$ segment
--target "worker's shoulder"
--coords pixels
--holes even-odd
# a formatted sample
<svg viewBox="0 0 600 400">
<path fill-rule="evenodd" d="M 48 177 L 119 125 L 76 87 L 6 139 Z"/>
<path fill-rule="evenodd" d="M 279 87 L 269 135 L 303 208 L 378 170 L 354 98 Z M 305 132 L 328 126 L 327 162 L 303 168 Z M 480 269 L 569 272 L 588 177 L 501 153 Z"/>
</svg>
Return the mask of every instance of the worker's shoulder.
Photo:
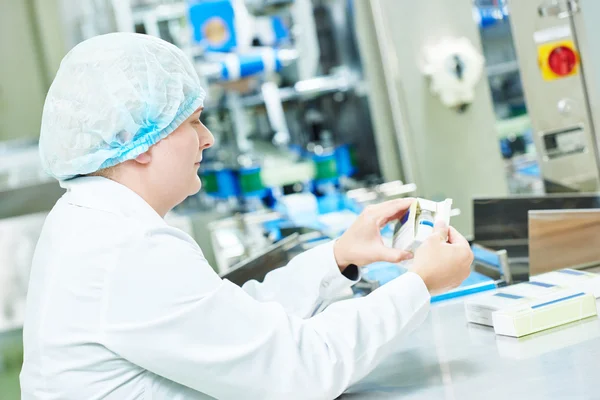
<svg viewBox="0 0 600 400">
<path fill-rule="evenodd" d="M 83 207 L 64 201 L 59 201 L 47 217 L 45 227 L 54 233 L 60 232 L 62 236 L 74 236 L 80 240 L 88 242 L 92 240 L 99 244 L 104 243 L 111 243 L 117 245 L 122 249 L 145 247 L 156 249 L 158 244 L 160 249 L 166 251 L 173 249 L 180 251 L 187 249 L 191 251 L 201 251 L 194 239 L 188 234 L 177 228 L 170 226 L 161 217 L 151 218 L 142 218 L 138 215 L 126 215 L 99 209 Z"/>
<path fill-rule="evenodd" d="M 194 251 L 201 251 L 195 240 L 187 233 L 175 227 L 165 224 L 163 225 L 147 225 L 142 227 L 143 233 L 142 241 L 146 243 L 154 245 L 157 244 L 161 244 L 173 246 L 179 248 L 187 248 Z"/>
<path fill-rule="evenodd" d="M 162 279 L 173 281 L 199 275 L 205 279 L 207 272 L 212 275 L 213 271 L 197 243 L 186 233 L 176 228 L 165 225 L 163 226 L 148 226 L 141 232 L 137 231 L 129 240 L 118 243 L 116 262 L 116 272 L 112 276 L 116 279 L 121 279 L 125 276 L 135 277 L 138 273 L 147 276 L 155 276 L 155 281 Z M 169 270 L 168 276 L 163 275 Z"/>
<path fill-rule="evenodd" d="M 56 204 L 47 216 L 45 224 L 47 228 L 53 231 L 61 231 L 62 233 L 73 232 L 82 237 L 92 236 L 116 238 L 123 235 L 128 236 L 135 235 L 136 232 L 141 236 L 150 226 L 156 225 L 142 220 L 138 220 L 104 210 L 100 209 L 92 208 L 70 203 L 68 199 L 62 198 Z"/>
</svg>

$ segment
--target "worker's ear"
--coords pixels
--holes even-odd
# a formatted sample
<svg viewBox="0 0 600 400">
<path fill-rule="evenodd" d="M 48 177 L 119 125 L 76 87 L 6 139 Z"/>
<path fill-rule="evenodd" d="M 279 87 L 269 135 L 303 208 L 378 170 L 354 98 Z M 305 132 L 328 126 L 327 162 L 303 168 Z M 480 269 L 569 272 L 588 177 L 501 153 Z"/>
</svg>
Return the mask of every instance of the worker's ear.
<svg viewBox="0 0 600 400">
<path fill-rule="evenodd" d="M 135 158 L 135 161 L 141 164 L 149 164 L 152 158 L 149 151 L 146 152 L 139 155 Z"/>
</svg>

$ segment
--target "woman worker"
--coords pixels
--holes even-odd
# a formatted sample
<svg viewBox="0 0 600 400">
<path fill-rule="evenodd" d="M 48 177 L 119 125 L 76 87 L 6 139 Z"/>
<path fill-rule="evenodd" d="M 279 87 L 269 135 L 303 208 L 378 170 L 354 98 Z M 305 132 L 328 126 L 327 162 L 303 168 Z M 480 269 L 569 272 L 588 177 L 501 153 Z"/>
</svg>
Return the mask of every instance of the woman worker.
<svg viewBox="0 0 600 400">
<path fill-rule="evenodd" d="M 409 255 L 384 246 L 379 231 L 384 224 L 402 216 L 412 201 L 396 200 L 367 208 L 343 237 L 297 256 L 288 265 L 269 274 L 262 283 L 250 282 L 241 287 L 219 278 L 207 262 L 196 242 L 182 231 L 169 227 L 162 218 L 168 211 L 201 188 L 197 172 L 204 150 L 213 144 L 213 136 L 199 120 L 205 95 L 195 70 L 181 50 L 159 39 L 138 34 L 118 33 L 94 37 L 76 46 L 64 59 L 45 101 L 39 148 L 44 168 L 68 190 L 48 215 L 33 260 L 24 331 L 25 356 L 21 376 L 22 398 L 50 400 L 135 399 L 333 399 L 372 370 L 385 355 L 398 348 L 403 337 L 422 322 L 428 311 L 430 292 L 457 286 L 468 274 L 472 256 L 467 241 L 453 229 L 438 224 L 434 234 L 415 255 L 414 269 L 363 298 L 337 302 L 311 318 L 314 307 L 357 281 L 357 266 L 377 261 L 399 262 Z"/>
</svg>

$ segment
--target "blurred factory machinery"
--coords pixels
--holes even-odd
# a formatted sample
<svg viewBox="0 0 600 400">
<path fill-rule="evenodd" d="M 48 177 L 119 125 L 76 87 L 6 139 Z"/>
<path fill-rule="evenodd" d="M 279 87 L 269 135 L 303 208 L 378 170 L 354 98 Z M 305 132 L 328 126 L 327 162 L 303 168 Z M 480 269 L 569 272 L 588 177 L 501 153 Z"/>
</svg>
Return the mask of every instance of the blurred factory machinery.
<svg viewBox="0 0 600 400">
<path fill-rule="evenodd" d="M 450 7 L 442 1 L 357 0 L 59 0 L 27 1 L 8 4 L 11 12 L 0 15 L 1 34 L 21 36 L 24 45 L 1 49 L 6 56 L 0 91 L 0 148 L 1 218 L 11 220 L 47 213 L 63 191 L 40 170 L 36 147 L 43 100 L 62 56 L 73 46 L 89 37 L 114 31 L 126 31 L 159 36 L 186 51 L 209 93 L 202 119 L 216 137 L 215 146 L 206 151 L 200 171 L 204 190 L 188 199 L 167 216 L 167 221 L 194 236 L 215 269 L 222 275 L 254 265 L 282 266 L 281 251 L 288 257 L 293 248 L 305 248 L 342 233 L 365 204 L 401 196 L 416 195 L 434 200 L 455 199 L 453 225 L 472 238 L 474 197 L 499 198 L 518 191 L 597 190 L 598 162 L 593 110 L 595 81 L 582 64 L 587 52 L 584 31 L 589 28 L 577 2 L 548 2 L 533 6 L 495 1 L 457 1 Z M 541 74 L 531 58 L 548 53 L 548 75 Z M 540 42 L 521 40 L 515 49 L 514 36 L 537 36 Z M 12 78 L 19 69 L 28 76 L 26 84 Z M 532 178 L 523 185 L 514 185 L 514 175 Z M 556 100 L 543 111 L 541 96 Z M 28 248 L 37 240 L 36 233 L 29 233 Z M 555 61 L 556 47 L 565 48 Z M 568 96 L 559 94 L 566 88 L 572 91 Z"/>
<path fill-rule="evenodd" d="M 590 46 L 600 13 L 598 0 L 4 0 L 0 0 L 0 37 L 16 39 L 1 41 L 0 113 L 0 388 L 6 375 L 12 384 L 2 396 L 18 398 L 18 373 L 21 364 L 20 335 L 31 260 L 44 219 L 64 190 L 41 170 L 37 146 L 44 99 L 63 56 L 80 41 L 105 33 L 123 31 L 157 36 L 177 46 L 188 55 L 208 93 L 201 119 L 215 136 L 215 146 L 205 151 L 199 172 L 204 187 L 167 215 L 166 222 L 192 235 L 217 273 L 235 283 L 260 278 L 298 253 L 342 234 L 366 205 L 404 196 L 417 196 L 433 200 L 454 199 L 451 224 L 471 240 L 476 262 L 470 277 L 448 298 L 529 279 L 530 211 L 555 210 L 600 207 L 600 171 L 600 46 Z M 364 294 L 404 272 L 397 264 L 379 263 L 363 267 L 363 278 L 346 296 Z M 393 226 L 383 228 L 382 239 L 391 243 Z M 587 249 L 595 263 L 599 253 Z"/>
</svg>

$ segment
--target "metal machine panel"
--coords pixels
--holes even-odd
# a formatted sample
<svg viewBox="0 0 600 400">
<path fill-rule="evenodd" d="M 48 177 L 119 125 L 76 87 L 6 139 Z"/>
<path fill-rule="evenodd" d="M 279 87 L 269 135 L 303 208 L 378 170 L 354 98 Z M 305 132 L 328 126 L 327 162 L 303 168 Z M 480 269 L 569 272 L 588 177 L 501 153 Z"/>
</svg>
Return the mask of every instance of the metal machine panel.
<svg viewBox="0 0 600 400">
<path fill-rule="evenodd" d="M 578 46 L 583 49 L 584 59 L 582 66 L 584 77 L 584 84 L 587 89 L 588 109 L 594 127 L 592 140 L 595 140 L 596 151 L 596 155 L 598 162 L 598 168 L 600 171 L 600 69 L 600 51 L 597 42 L 599 33 L 600 35 L 598 20 L 600 13 L 600 2 L 593 0 L 579 0 L 578 2 L 581 12 L 573 13 L 574 31 L 576 33 Z"/>
<path fill-rule="evenodd" d="M 526 1 L 512 0 L 509 3 L 513 34 L 521 71 L 521 76 L 529 113 L 534 131 L 534 139 L 547 191 L 593 191 L 599 188 L 599 171 L 593 121 L 590 114 L 590 105 L 586 85 L 584 63 L 586 50 L 578 40 L 577 29 L 574 17 L 581 11 L 577 2 L 568 0 L 545 1 L 541 0 Z"/>
<path fill-rule="evenodd" d="M 515 254 L 510 253 L 511 257 L 522 256 L 527 256 L 528 225 L 528 212 L 532 210 L 588 209 L 595 209 L 600 208 L 600 193 L 567 193 L 563 194 L 552 194 L 541 196 L 518 196 L 502 198 L 492 198 L 478 197 L 473 200 L 474 218 L 474 240 L 479 243 L 494 248 L 521 247 L 525 251 Z"/>
<path fill-rule="evenodd" d="M 472 234 L 472 197 L 477 196 L 503 196 L 508 191 L 495 130 L 495 118 L 488 84 L 483 78 L 475 87 L 473 102 L 465 112 L 460 113 L 443 105 L 439 98 L 431 94 L 429 80 L 423 73 L 423 61 L 426 47 L 445 38 L 466 38 L 481 52 L 480 35 L 472 13 L 473 2 L 469 0 L 453 1 L 440 0 L 422 1 L 375 0 L 369 1 L 354 0 L 359 14 L 363 20 L 358 27 L 358 35 L 365 39 L 361 47 L 362 59 L 368 60 L 367 77 L 373 87 L 369 93 L 373 105 L 382 105 L 383 109 L 375 109 L 374 117 L 379 143 L 390 143 L 389 138 L 382 138 L 391 130 L 397 142 L 397 148 L 388 150 L 400 156 L 404 180 L 417 184 L 419 196 L 437 200 L 452 198 L 461 215 L 453 219 L 453 225 L 468 237 Z M 365 40 L 374 31 L 377 41 Z M 382 110 L 390 111 L 387 116 Z"/>
</svg>

